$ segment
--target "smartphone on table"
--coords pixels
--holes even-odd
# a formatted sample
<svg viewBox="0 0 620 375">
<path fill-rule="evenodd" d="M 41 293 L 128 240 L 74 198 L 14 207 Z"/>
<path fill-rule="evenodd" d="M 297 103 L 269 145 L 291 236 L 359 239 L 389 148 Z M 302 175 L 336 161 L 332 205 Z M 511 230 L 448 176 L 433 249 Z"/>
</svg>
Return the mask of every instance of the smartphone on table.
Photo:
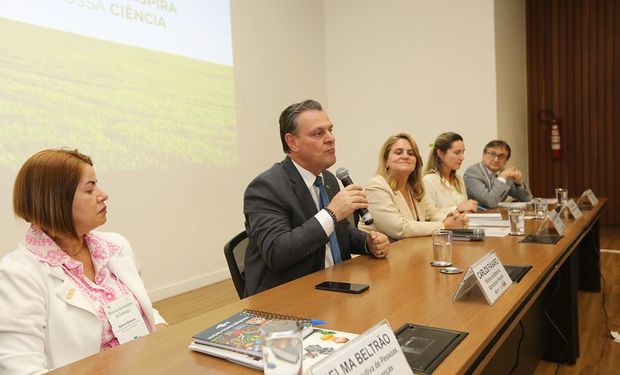
<svg viewBox="0 0 620 375">
<path fill-rule="evenodd" d="M 360 294 L 369 289 L 369 285 L 363 284 L 358 284 L 345 282 L 327 281 L 322 282 L 322 283 L 315 285 L 315 289 L 339 292 L 356 294 Z"/>
</svg>

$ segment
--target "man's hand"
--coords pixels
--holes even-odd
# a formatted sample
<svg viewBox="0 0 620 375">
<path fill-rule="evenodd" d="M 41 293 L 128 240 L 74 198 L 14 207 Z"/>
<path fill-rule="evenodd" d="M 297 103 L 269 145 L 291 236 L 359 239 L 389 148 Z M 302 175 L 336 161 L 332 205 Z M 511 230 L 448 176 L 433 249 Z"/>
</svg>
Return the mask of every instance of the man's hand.
<svg viewBox="0 0 620 375">
<path fill-rule="evenodd" d="M 367 246 L 370 251 L 372 255 L 378 258 L 383 258 L 387 256 L 389 252 L 389 241 L 388 237 L 384 234 L 379 232 L 370 231 L 367 239 Z"/>
<path fill-rule="evenodd" d="M 501 172 L 500 177 L 504 177 L 506 180 L 511 179 L 516 183 L 520 185 L 520 184 L 524 183 L 523 182 L 522 172 L 514 167 L 515 166 L 510 166 L 505 169 Z"/>
<path fill-rule="evenodd" d="M 364 195 L 362 187 L 359 185 L 352 184 L 341 190 L 332 198 L 327 208 L 331 210 L 336 215 L 338 222 L 346 218 L 354 212 L 355 210 L 363 208 L 368 208 L 368 201 L 365 195 Z"/>
</svg>

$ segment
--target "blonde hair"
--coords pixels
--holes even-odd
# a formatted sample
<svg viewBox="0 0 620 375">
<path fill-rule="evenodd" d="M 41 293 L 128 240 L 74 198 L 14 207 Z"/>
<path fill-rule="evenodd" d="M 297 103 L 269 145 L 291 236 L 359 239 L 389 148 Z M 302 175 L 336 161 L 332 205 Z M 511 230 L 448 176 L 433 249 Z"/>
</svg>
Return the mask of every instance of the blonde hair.
<svg viewBox="0 0 620 375">
<path fill-rule="evenodd" d="M 463 141 L 463 139 L 459 134 L 451 132 L 446 132 L 439 135 L 435 141 L 433 146 L 429 154 L 427 165 L 425 170 L 425 174 L 436 173 L 440 176 L 440 181 L 444 181 L 441 171 L 442 160 L 439 156 L 437 151 L 441 150 L 445 155 L 452 146 L 455 141 Z M 462 185 L 456 174 L 456 170 L 451 170 L 447 182 L 455 188 L 460 194 L 464 191 Z"/>
<path fill-rule="evenodd" d="M 38 152 L 30 157 L 21 168 L 15 180 L 13 192 L 13 205 L 15 215 L 39 227 L 52 237 L 60 234 L 78 238 L 73 219 L 73 201 L 76 189 L 82 175 L 84 164 L 92 165 L 92 161 L 89 156 L 82 154 L 77 150 L 57 149 L 49 149 Z"/>
<path fill-rule="evenodd" d="M 423 198 L 425 193 L 422 181 L 422 170 L 423 162 L 417 145 L 413 138 L 408 133 L 399 133 L 389 137 L 384 143 L 380 151 L 377 174 L 383 176 L 390 186 L 395 191 L 401 187 L 397 186 L 397 182 L 390 176 L 387 164 L 387 159 L 393 145 L 400 139 L 405 139 L 411 144 L 416 158 L 416 163 L 414 171 L 408 176 L 407 183 L 411 189 L 415 200 L 420 202 Z"/>
</svg>

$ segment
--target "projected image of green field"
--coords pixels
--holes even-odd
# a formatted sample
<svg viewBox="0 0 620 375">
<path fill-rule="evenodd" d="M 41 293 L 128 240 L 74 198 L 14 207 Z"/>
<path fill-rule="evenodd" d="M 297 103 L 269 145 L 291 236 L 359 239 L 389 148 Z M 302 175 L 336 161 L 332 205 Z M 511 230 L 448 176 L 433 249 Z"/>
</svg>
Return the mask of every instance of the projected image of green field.
<svg viewBox="0 0 620 375">
<path fill-rule="evenodd" d="M 231 67 L 113 43 L 7 20 L 0 18 L 0 166 L 18 167 L 31 154 L 43 148 L 68 146 L 92 155 L 98 169 L 113 170 L 161 169 L 191 166 L 229 166 L 237 162 L 233 71 Z"/>
</svg>

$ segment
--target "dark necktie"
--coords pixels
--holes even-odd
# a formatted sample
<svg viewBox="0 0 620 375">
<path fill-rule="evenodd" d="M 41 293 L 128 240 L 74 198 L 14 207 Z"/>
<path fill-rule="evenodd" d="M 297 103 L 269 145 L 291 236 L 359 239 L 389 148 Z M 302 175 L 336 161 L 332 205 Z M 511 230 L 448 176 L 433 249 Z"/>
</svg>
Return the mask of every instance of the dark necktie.
<svg viewBox="0 0 620 375">
<path fill-rule="evenodd" d="M 329 238 L 332 256 L 335 264 L 342 263 L 341 253 L 338 244 L 335 229 L 330 235 Z M 329 203 L 329 198 L 321 177 L 317 175 L 314 185 L 318 187 L 320 192 L 320 209 L 323 209 L 327 207 Z"/>
</svg>

